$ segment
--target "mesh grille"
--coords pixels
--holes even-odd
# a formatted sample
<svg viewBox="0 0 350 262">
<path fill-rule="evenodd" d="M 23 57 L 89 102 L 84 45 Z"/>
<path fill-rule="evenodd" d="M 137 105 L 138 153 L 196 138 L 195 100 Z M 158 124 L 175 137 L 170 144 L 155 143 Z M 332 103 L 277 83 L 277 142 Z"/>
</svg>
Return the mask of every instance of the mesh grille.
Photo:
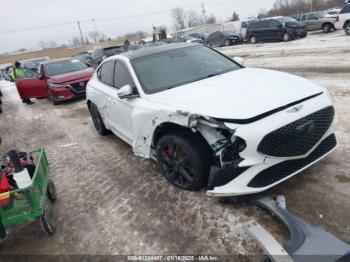
<svg viewBox="0 0 350 262">
<path fill-rule="evenodd" d="M 248 185 L 249 187 L 258 188 L 265 187 L 285 178 L 286 177 L 308 165 L 324 155 L 336 146 L 337 143 L 335 135 L 333 134 L 324 139 L 320 145 L 307 157 L 302 159 L 285 161 L 281 163 L 266 169 L 261 172 L 252 179 Z"/>
<path fill-rule="evenodd" d="M 241 167 L 243 168 L 236 167 L 232 165 L 227 165 L 218 170 L 210 179 L 208 186 L 208 189 L 212 190 L 215 187 L 219 187 L 225 185 L 237 177 L 242 173 L 248 169 L 250 167 Z"/>
<path fill-rule="evenodd" d="M 315 146 L 330 127 L 334 117 L 334 108 L 330 106 L 289 124 L 274 131 L 265 136 L 258 147 L 258 151 L 268 156 L 285 157 L 297 156 L 306 154 L 311 148 Z"/>
</svg>

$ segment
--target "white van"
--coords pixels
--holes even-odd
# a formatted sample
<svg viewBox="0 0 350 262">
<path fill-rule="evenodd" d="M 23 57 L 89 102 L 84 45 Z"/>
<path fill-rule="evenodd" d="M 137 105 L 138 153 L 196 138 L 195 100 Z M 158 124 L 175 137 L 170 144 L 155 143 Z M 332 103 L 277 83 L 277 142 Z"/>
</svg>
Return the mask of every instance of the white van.
<svg viewBox="0 0 350 262">
<path fill-rule="evenodd" d="M 230 22 L 225 23 L 221 25 L 221 31 L 225 31 L 229 30 L 232 31 L 237 34 L 240 35 L 241 39 L 245 41 L 246 39 L 246 34 L 247 28 L 250 22 L 255 21 L 251 19 L 251 20 L 238 21 Z"/>
</svg>

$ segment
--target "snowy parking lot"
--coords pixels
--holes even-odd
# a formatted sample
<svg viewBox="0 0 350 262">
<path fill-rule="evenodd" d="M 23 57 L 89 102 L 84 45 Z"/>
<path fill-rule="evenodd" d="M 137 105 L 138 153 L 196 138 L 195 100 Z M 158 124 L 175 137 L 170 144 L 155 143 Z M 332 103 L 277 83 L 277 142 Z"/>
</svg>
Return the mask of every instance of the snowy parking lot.
<svg viewBox="0 0 350 262">
<path fill-rule="evenodd" d="M 58 193 L 58 200 L 54 207 L 58 233 L 48 238 L 42 235 L 37 222 L 15 228 L 7 241 L 0 244 L 0 254 L 126 254 L 201 254 L 234 255 L 243 254 L 256 255 L 262 252 L 244 230 L 241 224 L 253 219 L 258 221 L 280 241 L 285 242 L 288 236 L 284 228 L 268 215 L 254 208 L 244 201 L 234 204 L 223 204 L 216 198 L 207 197 L 205 190 L 198 192 L 182 191 L 171 186 L 161 174 L 157 164 L 134 156 L 130 147 L 116 136 L 101 137 L 96 132 L 84 100 L 54 106 L 46 99 L 35 100 L 35 105 L 22 105 L 15 88 L 10 86 L 3 90 L 3 112 L 0 116 L 0 135 L 4 143 L 0 146 L 1 153 L 16 148 L 27 150 L 43 147 L 46 151 L 50 166 L 50 174 L 55 182 Z M 314 33 L 303 39 L 285 43 L 269 43 L 226 47 L 217 49 L 230 57 L 240 56 L 246 59 L 246 66 L 274 69 L 302 76 L 328 88 L 334 97 L 337 120 L 336 133 L 339 144 L 338 149 L 317 164 L 263 194 L 271 196 L 282 194 L 286 196 L 288 207 L 292 212 L 322 228 L 344 241 L 350 243 L 350 172 L 350 73 L 350 39 L 342 30 L 328 34 Z"/>
</svg>

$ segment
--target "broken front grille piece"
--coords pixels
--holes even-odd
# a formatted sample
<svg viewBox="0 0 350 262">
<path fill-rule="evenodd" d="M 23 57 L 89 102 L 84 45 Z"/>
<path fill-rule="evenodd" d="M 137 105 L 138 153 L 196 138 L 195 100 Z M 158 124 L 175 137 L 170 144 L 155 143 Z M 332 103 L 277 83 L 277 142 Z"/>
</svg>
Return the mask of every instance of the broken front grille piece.
<svg viewBox="0 0 350 262">
<path fill-rule="evenodd" d="M 252 179 L 248 185 L 249 187 L 258 188 L 265 187 L 283 179 L 288 176 L 294 173 L 315 161 L 336 147 L 337 143 L 336 138 L 334 134 L 332 134 L 322 141 L 318 147 L 307 157 L 302 159 L 292 160 L 285 161 L 264 170 L 257 175 Z"/>
</svg>

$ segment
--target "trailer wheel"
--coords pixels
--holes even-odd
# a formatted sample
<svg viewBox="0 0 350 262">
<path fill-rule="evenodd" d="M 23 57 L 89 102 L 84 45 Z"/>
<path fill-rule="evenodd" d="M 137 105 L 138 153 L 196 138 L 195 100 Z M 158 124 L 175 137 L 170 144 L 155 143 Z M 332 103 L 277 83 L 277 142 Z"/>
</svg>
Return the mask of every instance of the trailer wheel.
<svg viewBox="0 0 350 262">
<path fill-rule="evenodd" d="M 51 213 L 52 203 L 51 205 L 50 201 L 46 201 L 45 204 L 44 208 L 44 212 L 42 216 L 40 217 L 40 221 L 41 227 L 43 231 L 47 236 L 52 235 L 55 233 L 56 229 L 56 225 Z"/>
<path fill-rule="evenodd" d="M 47 192 L 47 198 L 51 201 L 49 202 L 53 203 L 55 202 L 57 198 L 56 189 L 53 181 L 51 179 L 48 181 Z"/>
</svg>

